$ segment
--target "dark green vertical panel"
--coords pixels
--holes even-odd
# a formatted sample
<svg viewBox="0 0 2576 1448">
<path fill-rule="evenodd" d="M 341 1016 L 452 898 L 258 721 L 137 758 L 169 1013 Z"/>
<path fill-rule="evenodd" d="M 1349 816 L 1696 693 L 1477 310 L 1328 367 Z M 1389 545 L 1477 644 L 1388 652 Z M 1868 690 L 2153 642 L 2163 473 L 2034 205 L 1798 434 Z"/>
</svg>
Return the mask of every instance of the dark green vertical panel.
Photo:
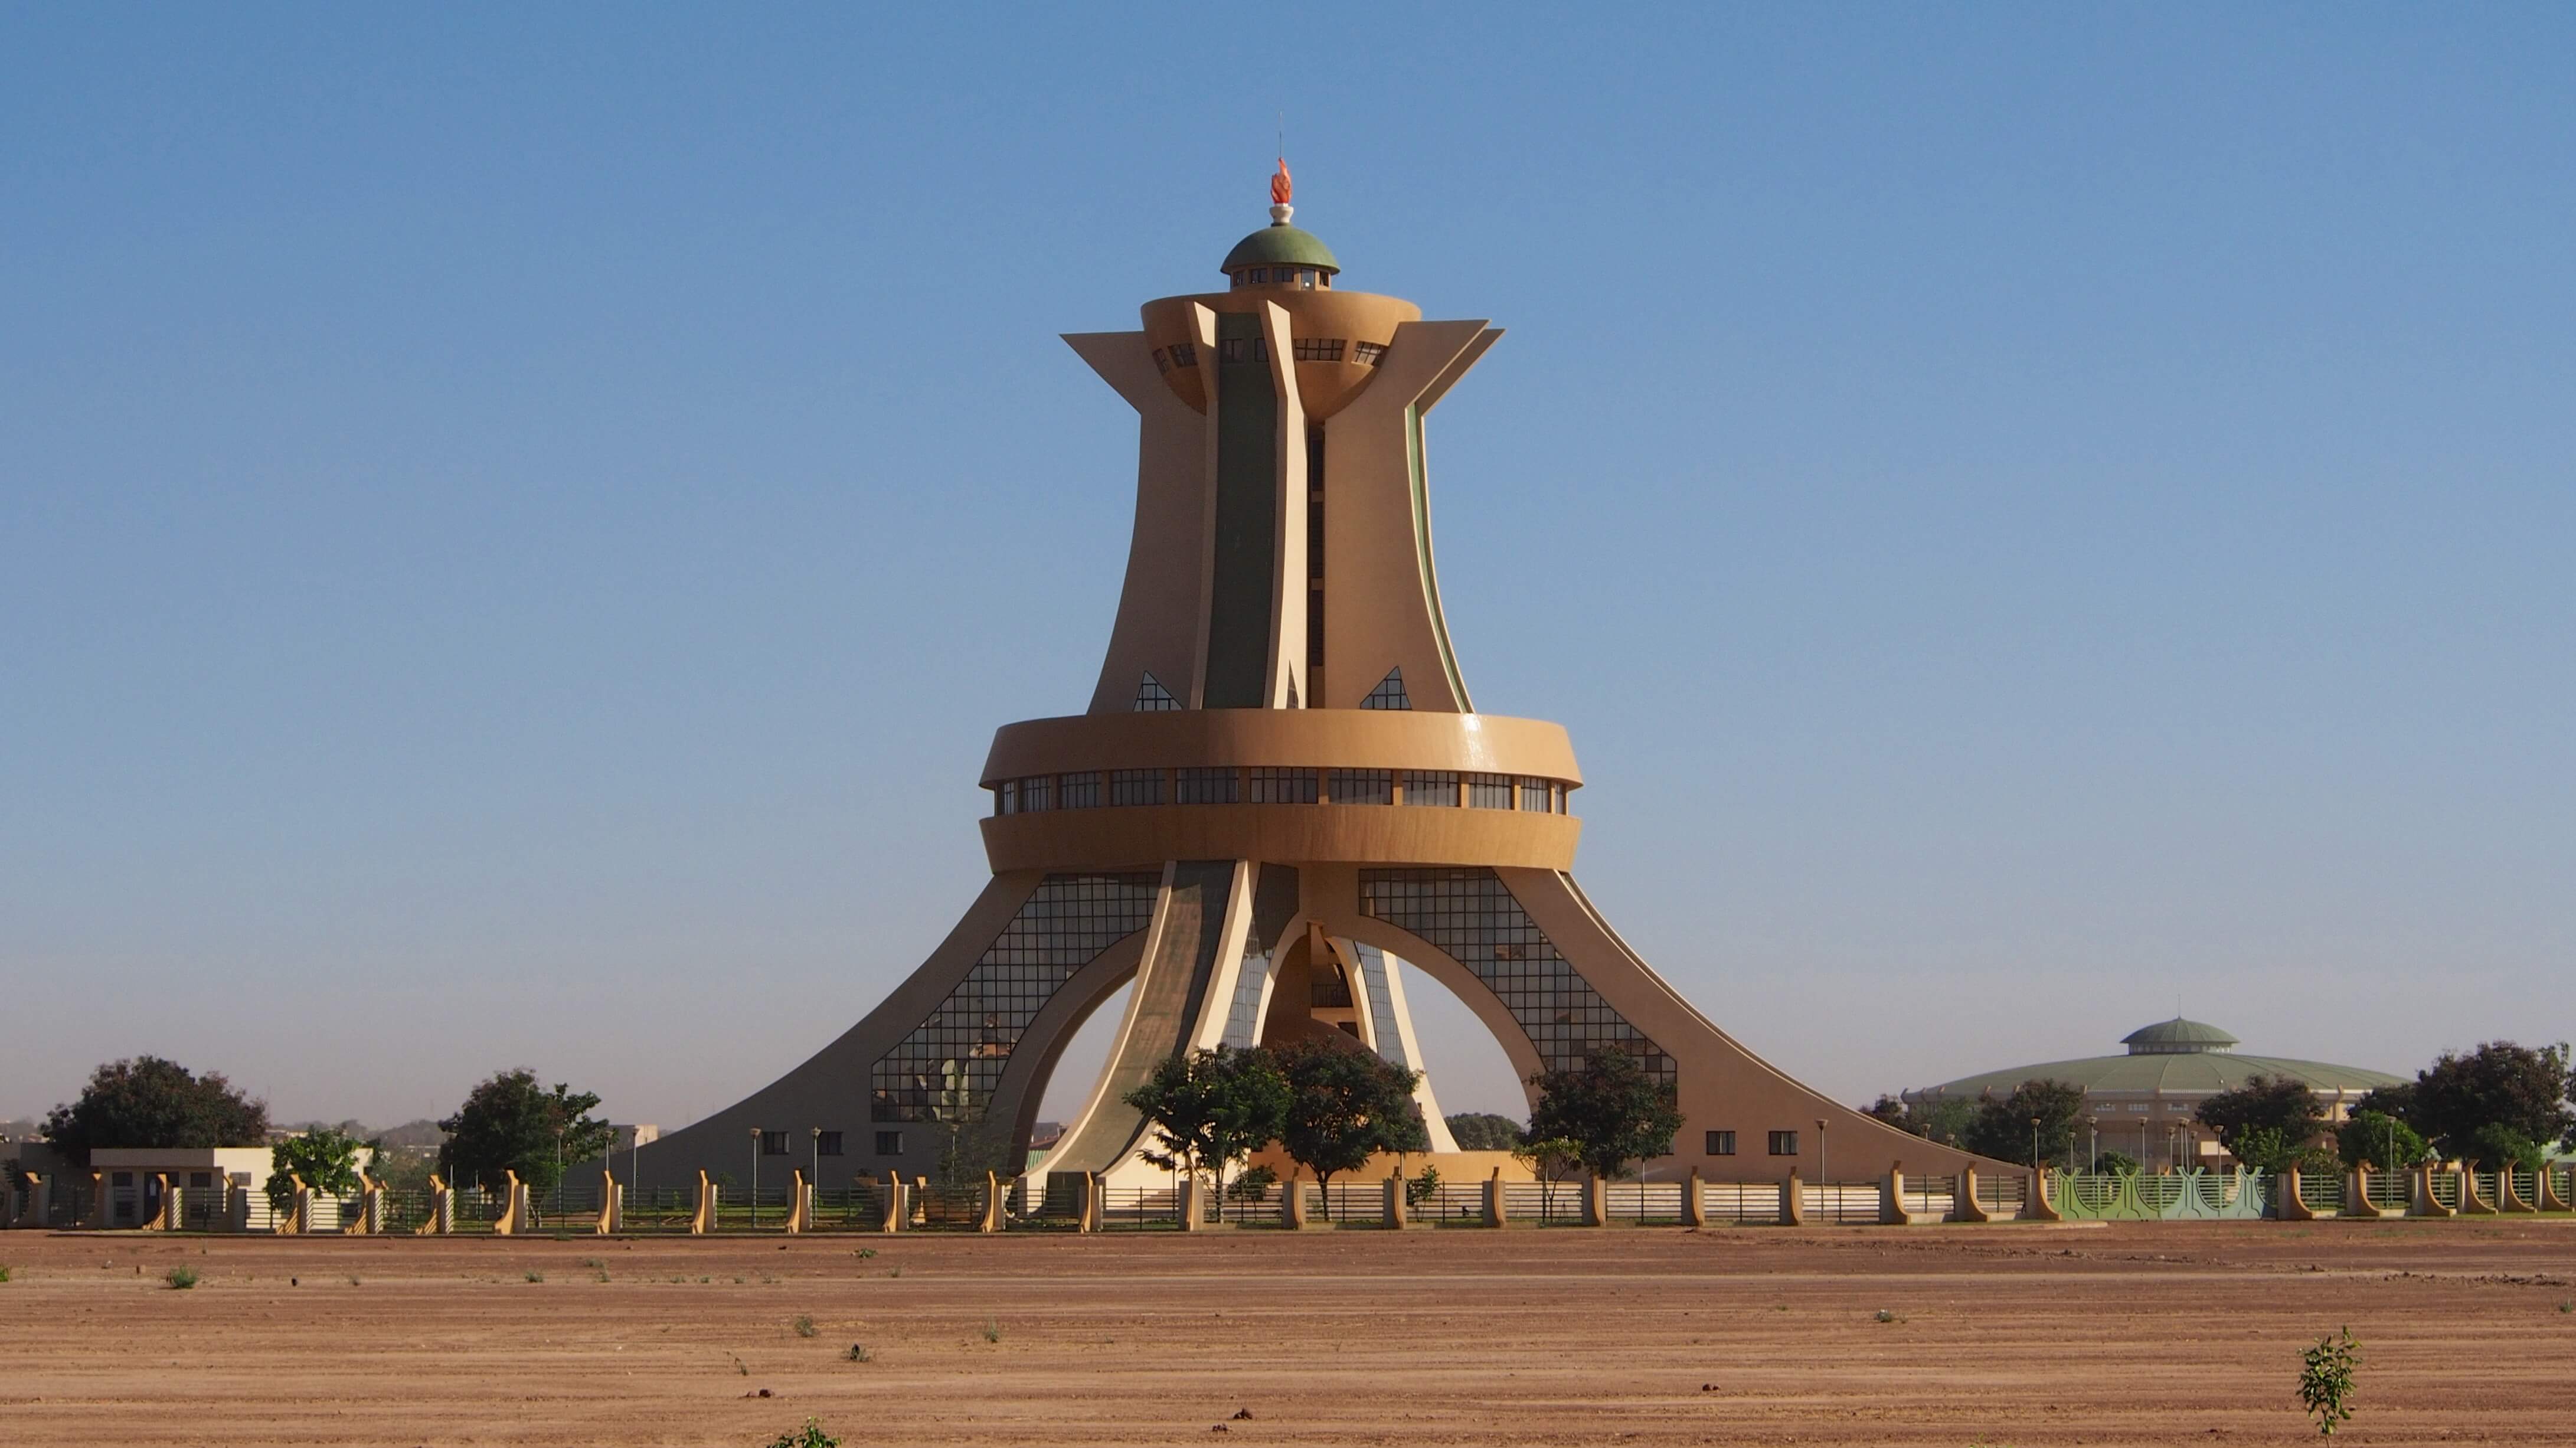
<svg viewBox="0 0 2576 1448">
<path fill-rule="evenodd" d="M 1217 315 L 1217 443 L 1214 556 L 1203 708 L 1253 708 L 1266 706 L 1266 669 L 1274 603 L 1278 398 L 1258 316 L 1223 313 Z"/>
</svg>

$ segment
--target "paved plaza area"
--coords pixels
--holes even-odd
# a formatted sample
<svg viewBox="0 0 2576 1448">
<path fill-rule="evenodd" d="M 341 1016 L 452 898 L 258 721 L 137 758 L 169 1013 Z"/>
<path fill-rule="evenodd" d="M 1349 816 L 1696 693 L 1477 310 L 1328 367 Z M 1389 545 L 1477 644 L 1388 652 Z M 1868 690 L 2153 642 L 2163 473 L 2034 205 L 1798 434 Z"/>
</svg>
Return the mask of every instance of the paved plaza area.
<svg viewBox="0 0 2576 1448">
<path fill-rule="evenodd" d="M 2282 1443 L 2314 1441 L 2291 1395 L 2301 1347 L 2346 1323 L 2365 1344 L 2358 1414 L 2339 1441 L 2576 1443 L 2576 1221 L 2513 1222 L 2245 1223 L 1799 1230 L 1757 1228 L 1059 1235 L 652 1239 L 302 1239 L 0 1234 L 0 1423 L 21 1443 L 762 1445 L 811 1416 L 852 1444 L 1939 1444 Z M 200 1274 L 191 1291 L 166 1285 L 177 1265 Z"/>
</svg>

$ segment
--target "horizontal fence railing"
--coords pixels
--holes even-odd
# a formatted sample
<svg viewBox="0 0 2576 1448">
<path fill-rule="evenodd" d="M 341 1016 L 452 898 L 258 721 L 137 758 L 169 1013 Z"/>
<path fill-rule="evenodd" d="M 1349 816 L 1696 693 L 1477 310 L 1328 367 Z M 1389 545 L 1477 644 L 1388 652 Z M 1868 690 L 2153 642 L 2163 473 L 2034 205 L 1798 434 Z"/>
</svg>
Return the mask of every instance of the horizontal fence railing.
<svg viewBox="0 0 2576 1448">
<path fill-rule="evenodd" d="M 2047 1171 L 2048 1210 L 2031 1212 L 2027 1171 L 1980 1173 L 1975 1177 L 1976 1213 L 1963 1212 L 1957 1175 L 1903 1176 L 1891 1201 L 1888 1181 L 1798 1183 L 1797 1216 L 1813 1226 L 1943 1222 L 1978 1216 L 2003 1222 L 2039 1214 L 2100 1221 L 2212 1220 L 2354 1213 L 2354 1176 L 2339 1170 L 2301 1174 L 2297 1204 L 2285 1200 L 2286 1179 L 2258 1171 L 2191 1168 L 2155 1174 Z M 289 1230 L 288 1211 L 263 1193 L 232 1186 L 193 1187 L 108 1186 L 93 1213 L 85 1182 L 45 1191 L 20 1222 L 60 1229 L 97 1225 L 128 1229 L 161 1223 L 196 1232 Z M 2576 1164 L 2551 1163 L 2543 1170 L 2371 1170 L 2366 1177 L 2367 1200 L 2379 1215 L 2409 1215 L 2426 1195 L 2437 1212 L 2480 1214 L 2561 1211 L 2576 1198 Z M 1077 1173 L 1002 1182 L 999 1214 L 989 1214 L 985 1183 L 909 1183 L 904 1230 L 1001 1231 L 1072 1230 L 1083 1224 L 1083 1180 Z M 1480 1228 L 1489 1220 L 1489 1188 L 1514 1228 L 1585 1225 L 1594 1187 L 1585 1180 L 1452 1182 L 1415 1177 L 1394 1182 L 1407 1225 Z M 1376 1228 L 1391 1225 L 1387 1179 L 1343 1177 L 1331 1183 L 1261 1181 L 1254 1189 L 1204 1178 L 1195 1196 L 1202 1224 L 1265 1230 L 1286 1227 L 1285 1192 L 1300 1192 L 1308 1225 Z M 713 1183 L 708 1228 L 723 1234 L 785 1233 L 795 1204 L 795 1183 L 763 1181 L 757 1189 Z M 1093 1218 L 1102 1230 L 1178 1230 L 1184 1196 L 1170 1180 L 1154 1185 L 1094 1186 Z M 884 1231 L 889 1184 L 861 1178 L 845 1186 L 805 1187 L 805 1232 Z M 1688 1182 L 1620 1180 L 1597 1187 L 1602 1219 L 1612 1225 L 1668 1226 L 1686 1223 Z M 702 1215 L 696 1187 L 621 1188 L 616 1230 L 630 1235 L 691 1234 Z M 564 1236 L 600 1230 L 603 1186 L 572 1180 L 529 1200 L 521 1233 Z M 1781 1183 L 1701 1181 L 1698 1218 L 1712 1225 L 1771 1225 L 1784 1220 Z M 443 1231 L 458 1235 L 493 1234 L 509 1209 L 504 1187 L 470 1182 L 447 1193 Z M 401 1235 L 432 1229 L 440 1195 L 416 1186 L 376 1189 L 372 1230 Z M 368 1196 L 311 1194 L 303 1230 L 318 1235 L 349 1231 L 368 1210 Z"/>
</svg>

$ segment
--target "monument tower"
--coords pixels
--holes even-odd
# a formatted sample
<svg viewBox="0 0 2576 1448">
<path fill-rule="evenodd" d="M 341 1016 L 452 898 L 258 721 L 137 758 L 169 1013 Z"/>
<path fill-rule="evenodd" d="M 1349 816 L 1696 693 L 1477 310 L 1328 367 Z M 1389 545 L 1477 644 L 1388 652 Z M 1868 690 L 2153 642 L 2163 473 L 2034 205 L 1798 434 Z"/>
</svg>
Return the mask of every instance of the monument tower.
<svg viewBox="0 0 2576 1448">
<path fill-rule="evenodd" d="M 1114 626 L 1087 711 L 1003 726 L 981 773 L 994 805 L 981 830 L 994 876 L 941 946 L 873 1012 L 802 1065 L 741 1103 L 643 1149 L 637 1170 L 648 1186 L 742 1166 L 748 1148 L 833 1176 L 931 1173 L 964 1142 L 1011 1174 L 1061 1050 L 1097 1006 L 1133 982 L 1104 1072 L 1038 1171 L 1134 1172 L 1144 1124 L 1122 1097 L 1173 1052 L 1336 1034 L 1408 1067 L 1422 1064 L 1397 962 L 1410 962 L 1471 1006 L 1524 1080 L 1615 1045 L 1676 1086 L 1685 1127 L 1647 1173 L 1747 1180 L 1953 1171 L 1972 1160 L 1840 1106 L 1780 1074 L 1718 1030 L 1628 948 L 1573 881 L 1580 771 L 1560 725 L 1477 713 L 1443 619 L 1430 528 L 1425 419 L 1502 335 L 1482 320 L 1426 321 L 1409 301 L 1343 288 L 1333 251 L 1295 224 L 1285 162 L 1272 181 L 1271 221 L 1225 255 L 1225 289 L 1145 302 L 1139 329 L 1064 339 L 1139 416 L 1139 467 L 1132 543 Z M 1428 1079 L 1419 1097 L 1437 1149 L 1452 1149 Z"/>
</svg>

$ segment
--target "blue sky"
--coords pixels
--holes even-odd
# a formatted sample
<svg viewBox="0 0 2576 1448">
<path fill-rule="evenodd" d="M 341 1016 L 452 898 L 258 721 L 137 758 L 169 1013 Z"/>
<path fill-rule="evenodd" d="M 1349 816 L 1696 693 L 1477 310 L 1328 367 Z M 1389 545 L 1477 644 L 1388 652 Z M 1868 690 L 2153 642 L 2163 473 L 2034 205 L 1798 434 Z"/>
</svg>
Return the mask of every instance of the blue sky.
<svg viewBox="0 0 2576 1448">
<path fill-rule="evenodd" d="M 451 7 L 407 17 L 320 7 L 0 14 L 0 983 L 18 1027 L 0 1061 L 0 1115 L 42 1110 L 101 1059 L 149 1050 L 234 1074 L 291 1117 L 436 1115 L 491 1069 L 523 1063 L 601 1091 L 618 1118 L 684 1122 L 762 1083 L 864 1012 L 938 940 L 982 883 L 975 773 L 994 725 L 1081 708 L 1108 633 L 1132 500 L 1133 423 L 1053 334 L 1130 326 L 1143 299 L 1200 288 L 1261 211 L 1281 111 L 1300 209 L 1359 286 L 1510 331 L 1433 419 L 1433 482 L 1447 611 L 1480 706 L 1566 722 L 1586 766 L 1586 889 L 1685 992 L 1758 1051 L 1844 1097 L 2098 1049 L 2179 1005 L 2264 1051 L 2410 1070 L 2442 1047 L 2576 1032 L 2576 584 L 2576 13 L 2562 7 L 1692 8 L 1573 18 L 1532 8 L 1308 7 L 1286 14 Z M 1430 1052 L 1451 1107 L 1509 1105 L 1500 1054 L 1436 999 Z"/>
</svg>

